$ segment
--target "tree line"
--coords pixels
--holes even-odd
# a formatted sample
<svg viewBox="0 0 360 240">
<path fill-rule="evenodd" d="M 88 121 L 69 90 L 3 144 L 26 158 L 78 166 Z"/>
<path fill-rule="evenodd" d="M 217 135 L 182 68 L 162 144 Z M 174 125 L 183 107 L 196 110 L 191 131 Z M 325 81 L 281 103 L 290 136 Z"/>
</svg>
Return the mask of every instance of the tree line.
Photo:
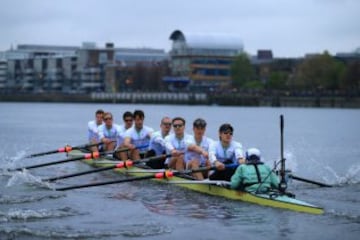
<svg viewBox="0 0 360 240">
<path fill-rule="evenodd" d="M 238 89 L 290 91 L 295 92 L 306 91 L 312 93 L 336 93 L 340 92 L 349 94 L 353 93 L 358 94 L 360 89 L 360 59 L 356 59 L 345 61 L 332 57 L 326 50 L 324 53 L 311 56 L 301 59 L 290 61 L 286 64 L 281 59 L 257 64 L 257 66 L 251 63 L 250 59 L 246 53 L 237 56 L 231 67 L 231 70 L 234 88 Z"/>
</svg>

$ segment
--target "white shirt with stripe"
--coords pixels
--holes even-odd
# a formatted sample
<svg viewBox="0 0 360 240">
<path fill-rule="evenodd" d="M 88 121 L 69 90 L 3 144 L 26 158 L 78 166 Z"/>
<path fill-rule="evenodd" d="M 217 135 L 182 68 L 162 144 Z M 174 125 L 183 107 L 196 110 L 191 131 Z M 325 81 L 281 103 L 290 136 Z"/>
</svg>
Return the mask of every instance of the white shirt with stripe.
<svg viewBox="0 0 360 240">
<path fill-rule="evenodd" d="M 200 162 L 200 166 L 204 166 L 206 161 L 205 157 L 197 152 L 188 150 L 188 147 L 192 145 L 196 145 L 201 147 L 204 151 L 209 152 L 209 148 L 212 143 L 213 145 L 214 140 L 205 136 L 203 136 L 201 142 L 196 142 L 195 138 L 193 135 L 192 137 L 187 139 L 186 144 L 186 149 L 184 159 L 186 163 L 194 159 L 198 159 Z"/>
<path fill-rule="evenodd" d="M 148 150 L 151 136 L 152 135 L 154 131 L 153 128 L 147 126 L 143 126 L 141 130 L 137 130 L 134 125 L 132 127 L 125 131 L 124 136 L 124 138 L 130 138 L 130 140 L 131 144 L 135 145 L 137 149 L 141 152 L 144 152 Z"/>
<path fill-rule="evenodd" d="M 230 160 L 234 163 L 238 163 L 238 159 L 244 157 L 243 150 L 241 143 L 235 141 L 231 141 L 228 147 L 223 147 L 221 141 L 217 141 L 210 145 L 209 150 L 209 159 L 212 165 L 213 164 L 214 164 L 216 160 L 221 162 L 223 163 Z"/>
</svg>

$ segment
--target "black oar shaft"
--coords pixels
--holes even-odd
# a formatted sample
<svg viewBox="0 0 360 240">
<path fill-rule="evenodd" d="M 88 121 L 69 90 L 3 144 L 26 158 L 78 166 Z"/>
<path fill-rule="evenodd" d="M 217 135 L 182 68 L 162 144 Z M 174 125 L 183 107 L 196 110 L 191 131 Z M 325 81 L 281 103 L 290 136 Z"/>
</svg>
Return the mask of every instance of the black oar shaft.
<svg viewBox="0 0 360 240">
<path fill-rule="evenodd" d="M 60 151 L 58 150 L 54 150 L 52 151 L 44 152 L 42 153 L 32 154 L 28 156 L 24 157 L 26 158 L 30 158 L 40 156 L 52 154 L 57 153 Z"/>
<path fill-rule="evenodd" d="M 62 191 L 76 189 L 90 187 L 96 186 L 100 186 L 112 184 L 129 182 L 141 180 L 150 179 L 157 177 L 154 175 L 145 175 L 147 176 L 136 177 L 124 179 L 108 181 L 104 182 L 93 183 L 81 185 L 69 186 L 70 187 L 57 188 L 54 190 L 58 191 Z"/>
<path fill-rule="evenodd" d="M 47 166 L 63 163 L 73 161 L 75 161 L 80 160 L 85 158 L 82 155 L 81 157 L 73 158 L 66 159 L 57 161 L 55 162 L 51 162 L 39 164 L 28 166 L 17 168 L 11 171 L 19 171 L 23 169 L 30 169 L 42 167 Z"/>
<path fill-rule="evenodd" d="M 43 179 L 43 181 L 54 181 L 58 180 L 63 179 L 74 177 L 88 174 L 92 173 L 99 172 L 107 170 L 113 169 L 116 167 L 114 166 L 109 166 L 107 167 L 99 168 L 86 171 L 70 174 L 54 177 L 46 179 Z"/>
<path fill-rule="evenodd" d="M 67 178 L 79 176 L 93 173 L 98 172 L 114 169 L 119 167 L 118 164 L 115 164 L 110 166 L 94 169 L 85 171 L 71 174 L 61 176 L 45 179 L 42 180 L 44 181 L 54 181 Z M 142 162 L 146 162 L 153 161 L 166 158 L 171 156 L 171 154 L 167 154 L 169 155 L 163 155 L 151 157 L 143 159 L 135 160 L 131 162 L 131 166 L 133 164 L 136 164 Z M 126 162 L 125 161 L 121 167 L 126 167 L 128 163 Z"/>
<path fill-rule="evenodd" d="M 308 183 L 317 185 L 321 187 L 332 187 L 332 185 L 327 184 L 319 182 L 312 180 L 307 179 L 296 176 L 295 176 L 291 174 L 292 175 L 289 175 L 290 178 L 300 181 Z"/>
<path fill-rule="evenodd" d="M 87 184 L 70 186 L 69 187 L 55 188 L 55 190 L 60 191 L 76 189 L 83 188 L 98 186 L 100 186 L 112 184 L 129 182 L 143 180 L 155 178 L 162 179 L 166 178 L 170 178 L 174 176 L 182 174 L 186 174 L 198 172 L 201 172 L 215 169 L 215 167 L 202 167 L 204 168 L 193 169 L 182 171 L 168 171 L 160 172 L 155 174 L 137 177 L 135 177 L 124 179 L 116 180 L 101 182 Z"/>
<path fill-rule="evenodd" d="M 82 149 L 90 147 L 97 146 L 103 144 L 102 142 L 98 142 L 100 143 L 85 144 L 72 147 L 68 145 L 66 146 L 55 150 L 44 152 L 32 154 L 28 156 L 24 157 L 27 158 L 29 158 L 41 156 L 57 153 L 71 152 L 69 151 L 77 149 Z"/>
</svg>

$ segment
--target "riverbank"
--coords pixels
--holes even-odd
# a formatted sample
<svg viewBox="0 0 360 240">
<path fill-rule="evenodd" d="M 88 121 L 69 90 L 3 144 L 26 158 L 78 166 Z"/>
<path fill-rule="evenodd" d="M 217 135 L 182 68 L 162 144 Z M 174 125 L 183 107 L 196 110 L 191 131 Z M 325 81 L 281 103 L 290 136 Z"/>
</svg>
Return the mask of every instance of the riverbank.
<svg viewBox="0 0 360 240">
<path fill-rule="evenodd" d="M 0 102 L 63 102 L 86 103 L 133 103 L 156 104 L 173 104 L 196 105 L 212 105 L 235 106 L 260 106 L 283 107 L 314 107 L 337 108 L 360 108 L 360 97 L 321 96 L 263 96 L 257 95 L 232 93 L 224 94 L 192 93 L 154 92 L 150 93 L 146 92 L 128 92 L 124 93 L 103 93 L 81 94 L 66 94 L 52 93 L 30 94 L 0 94 Z"/>
</svg>

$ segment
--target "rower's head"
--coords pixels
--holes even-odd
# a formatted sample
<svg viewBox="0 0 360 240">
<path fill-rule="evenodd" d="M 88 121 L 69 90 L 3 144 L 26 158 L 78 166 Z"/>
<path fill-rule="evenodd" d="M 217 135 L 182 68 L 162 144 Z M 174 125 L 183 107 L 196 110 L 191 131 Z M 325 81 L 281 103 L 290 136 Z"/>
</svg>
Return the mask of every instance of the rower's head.
<svg viewBox="0 0 360 240">
<path fill-rule="evenodd" d="M 246 152 L 245 154 L 247 163 L 253 163 L 260 162 L 261 160 L 261 153 L 259 149 L 255 148 L 249 148 Z"/>
<path fill-rule="evenodd" d="M 129 112 L 131 111 L 127 111 L 123 113 L 123 119 L 125 127 L 125 129 L 127 129 L 131 127 L 133 123 L 133 113 Z"/>
<path fill-rule="evenodd" d="M 175 135 L 180 136 L 178 135 L 183 135 L 185 130 L 185 124 L 186 122 L 184 118 L 180 117 L 176 117 L 172 119 L 172 124 Z"/>
<path fill-rule="evenodd" d="M 133 114 L 134 122 L 136 130 L 137 129 L 142 129 L 145 116 L 143 111 L 141 110 L 135 110 Z"/>
<path fill-rule="evenodd" d="M 233 131 L 234 130 L 232 126 L 228 123 L 225 123 L 221 125 L 219 129 L 219 137 L 220 141 L 224 142 L 224 143 L 228 144 L 230 143 L 232 139 Z"/>
<path fill-rule="evenodd" d="M 104 121 L 106 126 L 109 127 L 111 127 L 113 123 L 113 116 L 111 112 L 105 112 L 103 116 Z"/>
<path fill-rule="evenodd" d="M 161 119 L 161 121 L 160 128 L 163 135 L 168 135 L 171 129 L 172 121 L 172 119 L 170 117 L 166 116 Z"/>
<path fill-rule="evenodd" d="M 193 123 L 193 131 L 195 136 L 202 137 L 204 135 L 206 128 L 206 126 L 207 124 L 205 120 L 201 118 L 197 118 Z"/>
<path fill-rule="evenodd" d="M 104 111 L 102 109 L 98 109 L 95 114 L 96 121 L 97 125 L 101 125 L 103 121 L 103 119 Z"/>
</svg>

